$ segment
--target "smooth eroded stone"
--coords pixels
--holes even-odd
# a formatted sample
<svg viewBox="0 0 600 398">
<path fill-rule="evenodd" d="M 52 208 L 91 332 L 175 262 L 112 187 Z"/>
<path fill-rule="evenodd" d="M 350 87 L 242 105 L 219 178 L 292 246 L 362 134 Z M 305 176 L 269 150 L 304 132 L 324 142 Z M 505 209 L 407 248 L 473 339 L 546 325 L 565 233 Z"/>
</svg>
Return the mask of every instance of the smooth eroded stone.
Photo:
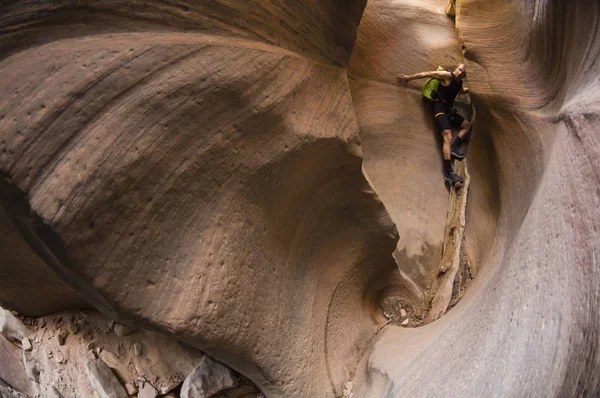
<svg viewBox="0 0 600 398">
<path fill-rule="evenodd" d="M 220 363 L 216 362 L 205 356 L 200 365 L 196 368 L 194 372 L 187 376 L 183 383 L 180 394 L 182 398 L 207 398 L 221 391 L 232 388 L 237 386 L 238 381 L 230 369 L 226 366 Z"/>
</svg>

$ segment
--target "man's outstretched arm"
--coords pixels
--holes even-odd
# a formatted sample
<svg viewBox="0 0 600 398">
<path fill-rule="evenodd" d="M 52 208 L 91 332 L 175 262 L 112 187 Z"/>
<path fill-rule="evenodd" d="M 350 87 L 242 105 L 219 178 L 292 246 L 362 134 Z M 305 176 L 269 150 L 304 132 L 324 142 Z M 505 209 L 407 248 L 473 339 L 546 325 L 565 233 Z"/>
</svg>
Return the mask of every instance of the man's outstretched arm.
<svg viewBox="0 0 600 398">
<path fill-rule="evenodd" d="M 423 72 L 412 75 L 405 75 L 401 74 L 397 75 L 397 80 L 400 82 L 406 82 L 417 79 L 426 78 L 433 78 L 442 80 L 451 79 L 451 73 L 447 71 L 432 71 L 430 72 Z"/>
</svg>

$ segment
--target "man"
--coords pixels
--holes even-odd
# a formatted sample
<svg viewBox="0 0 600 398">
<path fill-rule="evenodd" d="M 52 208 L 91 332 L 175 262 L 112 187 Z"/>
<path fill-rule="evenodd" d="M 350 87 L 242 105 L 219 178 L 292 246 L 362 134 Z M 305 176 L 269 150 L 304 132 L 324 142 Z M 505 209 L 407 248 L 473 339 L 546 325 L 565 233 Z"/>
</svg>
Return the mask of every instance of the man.
<svg viewBox="0 0 600 398">
<path fill-rule="evenodd" d="M 462 79 L 465 75 L 465 65 L 460 63 L 453 72 L 444 70 L 440 71 L 424 72 L 411 75 L 397 75 L 398 82 L 406 82 L 417 79 L 426 78 L 431 78 L 438 79 L 440 82 L 438 90 L 432 94 L 433 102 L 434 117 L 441 129 L 444 140 L 443 147 L 444 171 L 444 178 L 451 183 L 463 183 L 463 178 L 453 173 L 451 157 L 453 156 L 461 161 L 466 155 L 459 149 L 463 139 L 471 127 L 471 123 L 456 112 L 453 107 L 453 102 L 458 93 L 467 93 L 468 89 L 463 87 Z M 452 143 L 451 125 L 461 129 Z"/>
</svg>

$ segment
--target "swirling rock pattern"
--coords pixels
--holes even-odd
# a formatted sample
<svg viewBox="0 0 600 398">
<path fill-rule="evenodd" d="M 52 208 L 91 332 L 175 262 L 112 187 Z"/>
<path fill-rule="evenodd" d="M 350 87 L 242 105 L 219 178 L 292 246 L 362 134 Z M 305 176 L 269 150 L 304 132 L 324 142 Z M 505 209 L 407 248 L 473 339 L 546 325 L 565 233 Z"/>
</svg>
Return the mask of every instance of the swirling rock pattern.
<svg viewBox="0 0 600 398">
<path fill-rule="evenodd" d="M 288 6 L 280 2 L 216 2 L 196 4 L 182 11 L 179 2 L 131 3 L 131 13 L 119 3 L 90 2 L 71 8 L 71 2 L 46 4 L 9 2 L 2 6 L 2 59 L 0 168 L 10 186 L 23 192 L 24 210 L 8 214 L 50 269 L 96 307 L 112 317 L 162 330 L 209 352 L 253 379 L 268 396 L 336 396 L 350 376 L 377 328 L 369 309 L 375 305 L 375 290 L 397 270 L 391 254 L 398 235 L 384 207 L 362 174 L 361 148 L 345 69 L 335 66 L 348 58 L 362 7 L 357 3 L 319 2 Z M 28 217 L 27 205 L 37 217 Z M 292 25 L 305 33 L 290 31 Z"/>
<path fill-rule="evenodd" d="M 444 185 L 441 149 L 442 143 L 441 136 L 434 125 L 431 104 L 422 98 L 419 85 L 422 81 L 412 82 L 405 87 L 397 83 L 396 74 L 409 74 L 436 69 L 439 64 L 449 68 L 461 62 L 462 54 L 453 22 L 442 12 L 445 2 L 400 1 L 375 0 L 369 2 L 363 14 L 356 45 L 349 62 L 348 71 L 352 95 L 364 149 L 366 172 L 385 204 L 398 228 L 400 238 L 394 254 L 403 276 L 406 289 L 412 293 L 411 300 L 417 308 L 427 311 L 430 284 L 437 272 L 441 255 L 448 204 L 448 191 Z M 487 203 L 476 196 L 472 201 L 471 208 L 483 209 L 483 213 L 490 214 Z M 490 239 L 480 247 L 470 250 L 471 257 L 478 257 L 489 245 Z M 467 236 L 471 248 L 477 240 Z M 485 217 L 486 229 L 494 224 Z M 471 152 L 480 150 L 475 147 Z"/>
<path fill-rule="evenodd" d="M 594 1 L 561 2 L 541 1 L 530 2 L 465 0 L 459 2 L 456 20 L 460 40 L 464 43 L 471 94 L 478 111 L 477 130 L 469 149 L 472 193 L 483 190 L 478 199 L 471 197 L 469 206 L 495 193 L 497 224 L 493 246 L 486 256 L 479 275 L 461 303 L 440 320 L 417 330 L 386 329 L 363 364 L 364 377 L 357 382 L 359 396 L 454 396 L 458 397 L 551 396 L 596 396 L 600 390 L 599 311 L 600 305 L 598 256 L 600 157 L 597 127 L 600 113 L 598 92 L 600 6 Z M 474 160 L 481 165 L 491 165 L 496 174 L 479 175 Z M 480 220 L 469 218 L 467 228 L 483 231 Z M 470 208 L 470 215 L 483 215 L 482 209 Z M 489 181 L 495 175 L 497 180 L 495 189 Z M 486 240 L 484 234 L 477 245 Z"/>
<path fill-rule="evenodd" d="M 457 35 L 443 11 L 445 1 L 373 1 L 367 5 L 355 52 L 350 56 L 365 1 L 218 1 L 208 2 L 6 1 L 0 7 L 0 170 L 3 176 L 3 214 L 12 221 L 3 231 L 2 252 L 25 246 L 12 254 L 10 269 L 3 255 L 0 301 L 14 300 L 34 279 L 26 274 L 38 269 L 48 285 L 59 278 L 65 285 L 39 292 L 38 299 L 55 298 L 47 307 L 29 301 L 26 311 L 34 313 L 82 305 L 75 292 L 110 316 L 168 333 L 207 351 L 252 379 L 270 397 L 333 397 L 342 395 L 342 384 L 353 377 L 355 397 L 404 396 L 595 396 L 600 389 L 598 231 L 600 143 L 595 130 L 600 118 L 598 88 L 600 7 L 595 1 L 511 1 L 464 0 L 457 4 Z M 462 302 L 440 320 L 418 330 L 388 327 L 377 336 L 377 292 L 399 277 L 391 252 L 407 255 L 400 268 L 408 274 L 410 265 L 435 263 L 435 245 L 441 238 L 447 202 L 433 129 L 416 89 L 393 86 L 393 75 L 458 61 L 463 42 L 472 94 L 478 110 L 478 127 L 469 149 L 471 184 L 466 235 L 470 254 L 481 271 Z M 366 168 L 392 217 L 363 175 L 359 127 L 365 137 Z M 401 245 L 392 220 L 399 224 Z"/>
</svg>

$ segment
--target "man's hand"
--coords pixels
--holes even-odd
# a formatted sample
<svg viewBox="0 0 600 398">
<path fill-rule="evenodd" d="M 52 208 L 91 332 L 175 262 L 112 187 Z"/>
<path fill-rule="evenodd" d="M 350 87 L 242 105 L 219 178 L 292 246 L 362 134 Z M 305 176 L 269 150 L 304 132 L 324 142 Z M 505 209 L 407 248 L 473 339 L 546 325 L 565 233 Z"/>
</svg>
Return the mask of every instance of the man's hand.
<svg viewBox="0 0 600 398">
<path fill-rule="evenodd" d="M 396 76 L 398 82 L 406 84 L 410 79 L 410 75 L 400 74 Z"/>
</svg>

